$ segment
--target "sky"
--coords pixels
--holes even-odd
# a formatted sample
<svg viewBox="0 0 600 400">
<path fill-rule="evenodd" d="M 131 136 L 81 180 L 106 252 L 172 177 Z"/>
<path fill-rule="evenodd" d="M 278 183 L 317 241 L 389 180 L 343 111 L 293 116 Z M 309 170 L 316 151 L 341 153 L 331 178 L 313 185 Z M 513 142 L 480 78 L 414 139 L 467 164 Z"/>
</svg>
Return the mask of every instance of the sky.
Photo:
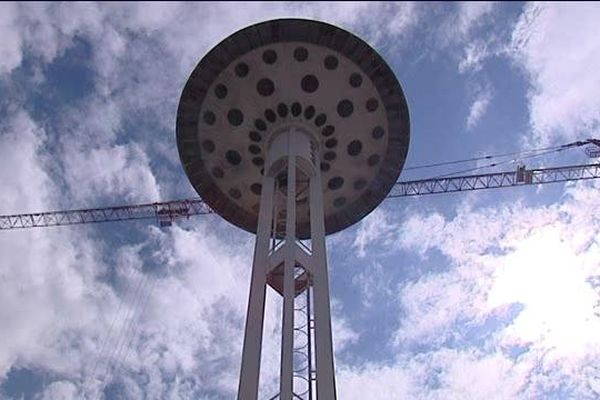
<svg viewBox="0 0 600 400">
<path fill-rule="evenodd" d="M 0 3 L 0 214 L 152 202 L 196 196 L 181 167 L 175 143 L 175 116 L 180 93 L 191 71 L 207 51 L 228 35 L 250 24 L 277 17 L 304 17 L 330 22 L 359 35 L 381 53 L 397 75 L 409 104 L 412 137 L 405 167 L 559 145 L 600 135 L 600 6 L 596 3 L 107 3 Z M 338 393 L 339 399 L 595 399 L 600 397 L 600 223 L 597 181 L 547 185 L 387 200 L 360 223 L 327 238 Z M 161 230 L 154 221 L 144 221 L 0 232 L 0 399 L 233 399 L 236 395 L 254 237 L 213 215 L 195 217 Z M 268 293 L 260 399 L 276 394 L 279 363 L 279 298 Z M 525 160 L 529 167 L 593 162 L 579 148 L 556 156 Z M 470 164 L 431 170 L 405 170 L 401 180 L 428 177 L 478 165 Z"/>
</svg>

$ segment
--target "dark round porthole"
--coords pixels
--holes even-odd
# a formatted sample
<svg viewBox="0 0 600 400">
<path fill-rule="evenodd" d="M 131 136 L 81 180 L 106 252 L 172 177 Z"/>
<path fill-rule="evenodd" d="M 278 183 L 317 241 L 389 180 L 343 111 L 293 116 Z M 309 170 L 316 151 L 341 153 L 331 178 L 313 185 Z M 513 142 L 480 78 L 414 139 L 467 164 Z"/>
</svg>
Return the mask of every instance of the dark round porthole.
<svg viewBox="0 0 600 400">
<path fill-rule="evenodd" d="M 326 123 L 327 119 L 326 115 L 324 114 L 320 114 L 315 118 L 315 122 L 314 120 L 316 126 L 319 127 L 323 126 Z"/>
<path fill-rule="evenodd" d="M 299 102 L 294 102 L 291 107 L 291 114 L 295 117 L 299 116 L 302 112 L 302 108 Z"/>
<path fill-rule="evenodd" d="M 328 55 L 324 60 L 324 65 L 326 69 L 331 70 L 335 70 L 338 66 L 339 62 L 338 58 L 332 55 Z"/>
<path fill-rule="evenodd" d="M 302 62 L 307 60 L 308 56 L 308 50 L 304 47 L 297 47 L 294 51 L 294 57 L 296 61 Z"/>
<path fill-rule="evenodd" d="M 223 84 L 217 84 L 215 87 L 214 92 L 216 97 L 220 99 L 224 99 L 227 95 L 228 94 L 228 90 L 226 86 Z"/>
<path fill-rule="evenodd" d="M 314 106 L 310 105 L 304 109 L 304 118 L 307 119 L 312 119 L 315 114 L 316 110 L 315 110 Z"/>
<path fill-rule="evenodd" d="M 202 144 L 202 148 L 207 152 L 210 153 L 214 152 L 215 148 L 215 145 L 213 141 L 209 140 L 204 140 Z"/>
<path fill-rule="evenodd" d="M 259 80 L 257 84 L 257 91 L 261 96 L 266 97 L 272 95 L 275 89 L 273 81 L 267 78 L 262 78 L 264 79 Z"/>
<path fill-rule="evenodd" d="M 229 111 L 227 115 L 228 120 L 230 124 L 234 126 L 238 126 L 242 124 L 243 122 L 243 115 L 242 111 L 236 108 L 234 108 Z"/>
<path fill-rule="evenodd" d="M 316 76 L 315 76 L 311 74 L 304 76 L 301 81 L 301 87 L 304 92 L 308 93 L 312 93 L 316 91 L 318 89 L 319 85 L 319 81 Z"/>
<path fill-rule="evenodd" d="M 205 111 L 203 115 L 203 121 L 208 125 L 214 125 L 216 121 L 216 117 L 214 113 L 211 111 Z"/>
<path fill-rule="evenodd" d="M 274 50 L 270 49 L 269 49 L 265 51 L 264 50 L 262 57 L 263 61 L 267 64 L 271 65 L 275 63 L 277 59 L 277 54 Z"/>
<path fill-rule="evenodd" d="M 376 111 L 378 107 L 379 103 L 375 98 L 369 98 L 366 103 L 366 107 L 367 111 L 372 112 Z"/>
<path fill-rule="evenodd" d="M 255 142 L 260 142 L 262 139 L 261 135 L 257 132 L 255 131 L 250 131 L 249 134 L 250 141 L 251 140 Z"/>
<path fill-rule="evenodd" d="M 325 151 L 323 158 L 327 161 L 332 161 L 336 159 L 336 153 L 333 151 L 327 151 L 326 153 Z"/>
<path fill-rule="evenodd" d="M 347 153 L 351 156 L 356 156 L 360 153 L 362 149 L 362 145 L 361 141 L 357 140 L 353 140 L 355 141 L 350 142 L 347 147 Z"/>
<path fill-rule="evenodd" d="M 373 129 L 372 133 L 372 137 L 375 139 L 379 139 L 383 137 L 385 133 L 384 129 L 380 126 L 377 126 Z"/>
<path fill-rule="evenodd" d="M 328 181 L 328 188 L 331 190 L 337 190 L 341 188 L 343 186 L 344 180 L 343 178 L 339 176 L 335 176 Z"/>
<path fill-rule="evenodd" d="M 262 166 L 264 163 L 264 159 L 261 157 L 255 157 L 252 159 L 252 163 L 257 166 Z M 262 172 L 261 173 L 262 175 Z"/>
<path fill-rule="evenodd" d="M 361 75 L 357 73 L 352 73 L 349 79 L 349 81 L 350 85 L 355 88 L 357 88 L 361 86 L 363 80 Z"/>
<path fill-rule="evenodd" d="M 237 64 L 235 68 L 235 73 L 237 76 L 242 78 L 247 76 L 249 72 L 249 68 L 247 64 L 242 62 L 241 62 Z"/>
<path fill-rule="evenodd" d="M 288 113 L 288 109 L 287 105 L 283 103 L 279 103 L 277 107 L 277 112 L 279 116 L 279 117 L 283 118 L 287 117 Z"/>
<path fill-rule="evenodd" d="M 241 162 L 241 156 L 237 151 L 233 150 L 230 150 L 226 152 L 225 156 L 227 161 L 232 165 L 239 165 Z"/>
<path fill-rule="evenodd" d="M 380 157 L 378 154 L 374 154 L 370 156 L 369 157 L 367 161 L 369 166 L 373 166 L 377 165 L 380 161 Z"/>
<path fill-rule="evenodd" d="M 344 99 L 338 103 L 337 110 L 338 113 L 341 117 L 345 118 L 350 116 L 353 112 L 353 105 L 351 101 L 347 99 Z"/>
<path fill-rule="evenodd" d="M 255 121 L 255 125 L 256 129 L 260 130 L 261 131 L 265 131 L 267 128 L 267 126 L 263 119 L 256 119 Z"/>
<path fill-rule="evenodd" d="M 339 141 L 335 138 L 330 138 L 325 141 L 325 147 L 329 148 L 333 148 L 337 146 L 338 142 Z"/>
<path fill-rule="evenodd" d="M 276 115 L 274 111 L 272 109 L 268 109 L 264 111 L 265 120 L 266 118 L 268 122 L 273 123 L 274 123 L 276 119 Z"/>
<path fill-rule="evenodd" d="M 330 125 L 327 125 L 322 129 L 321 134 L 325 137 L 331 136 L 335 131 L 335 130 L 334 126 Z"/>
<path fill-rule="evenodd" d="M 256 155 L 260 153 L 261 152 L 261 148 L 258 146 L 254 144 L 250 144 L 252 145 L 249 145 L 248 150 L 251 154 Z"/>
</svg>

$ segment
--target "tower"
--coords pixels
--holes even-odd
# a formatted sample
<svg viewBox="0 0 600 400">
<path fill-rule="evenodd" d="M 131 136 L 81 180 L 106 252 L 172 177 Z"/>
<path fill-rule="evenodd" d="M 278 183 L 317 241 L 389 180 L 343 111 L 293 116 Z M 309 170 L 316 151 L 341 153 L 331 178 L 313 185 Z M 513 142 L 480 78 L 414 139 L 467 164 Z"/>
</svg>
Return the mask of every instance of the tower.
<svg viewBox="0 0 600 400">
<path fill-rule="evenodd" d="M 325 237 L 352 225 L 370 213 L 386 196 L 398 178 L 406 157 L 409 141 L 409 123 L 408 108 L 401 88 L 393 72 L 377 52 L 355 35 L 327 23 L 298 19 L 281 19 L 259 23 L 236 32 L 213 48 L 198 64 L 187 81 L 180 100 L 177 117 L 177 143 L 182 164 L 191 183 L 205 202 L 229 222 L 256 235 L 238 395 L 238 400 L 256 400 L 258 391 L 266 290 L 271 288 L 281 295 L 283 316 L 281 349 L 280 392 L 271 398 L 332 400 L 336 398 L 327 261 Z"/>
</svg>

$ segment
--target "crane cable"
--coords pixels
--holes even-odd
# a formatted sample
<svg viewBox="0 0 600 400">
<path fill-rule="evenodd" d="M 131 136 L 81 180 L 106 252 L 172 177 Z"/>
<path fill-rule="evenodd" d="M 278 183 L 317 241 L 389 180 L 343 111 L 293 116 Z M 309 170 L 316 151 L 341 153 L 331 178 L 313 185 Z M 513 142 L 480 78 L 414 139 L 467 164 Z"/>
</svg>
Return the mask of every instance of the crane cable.
<svg viewBox="0 0 600 400">
<path fill-rule="evenodd" d="M 433 168 L 442 166 L 458 164 L 476 161 L 489 160 L 496 158 L 500 158 L 519 155 L 530 155 L 527 153 L 550 152 L 556 150 L 560 150 L 573 147 L 579 147 L 587 144 L 594 143 L 595 139 L 590 139 L 582 141 L 578 141 L 563 145 L 534 149 L 505 153 L 481 156 L 458 160 L 412 166 L 403 168 L 403 171 Z"/>
</svg>

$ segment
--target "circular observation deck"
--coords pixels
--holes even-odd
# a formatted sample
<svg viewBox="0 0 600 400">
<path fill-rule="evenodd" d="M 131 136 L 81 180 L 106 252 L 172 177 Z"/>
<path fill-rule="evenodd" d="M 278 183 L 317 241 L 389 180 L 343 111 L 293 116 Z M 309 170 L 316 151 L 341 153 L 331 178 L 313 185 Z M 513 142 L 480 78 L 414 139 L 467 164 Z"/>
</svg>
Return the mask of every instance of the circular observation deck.
<svg viewBox="0 0 600 400">
<path fill-rule="evenodd" d="M 198 64 L 185 85 L 178 108 L 176 131 L 180 158 L 190 182 L 204 201 L 225 219 L 243 229 L 256 234 L 262 179 L 269 137 L 281 127 L 292 124 L 312 133 L 319 143 L 320 166 L 322 182 L 326 234 L 335 233 L 359 221 L 373 210 L 388 194 L 401 172 L 408 150 L 410 130 L 408 107 L 400 85 L 391 69 L 377 52 L 355 35 L 327 23 L 300 19 L 278 19 L 253 25 L 236 32 L 213 48 Z M 306 238 L 310 236 L 308 204 L 297 204 L 297 237 Z"/>
</svg>

